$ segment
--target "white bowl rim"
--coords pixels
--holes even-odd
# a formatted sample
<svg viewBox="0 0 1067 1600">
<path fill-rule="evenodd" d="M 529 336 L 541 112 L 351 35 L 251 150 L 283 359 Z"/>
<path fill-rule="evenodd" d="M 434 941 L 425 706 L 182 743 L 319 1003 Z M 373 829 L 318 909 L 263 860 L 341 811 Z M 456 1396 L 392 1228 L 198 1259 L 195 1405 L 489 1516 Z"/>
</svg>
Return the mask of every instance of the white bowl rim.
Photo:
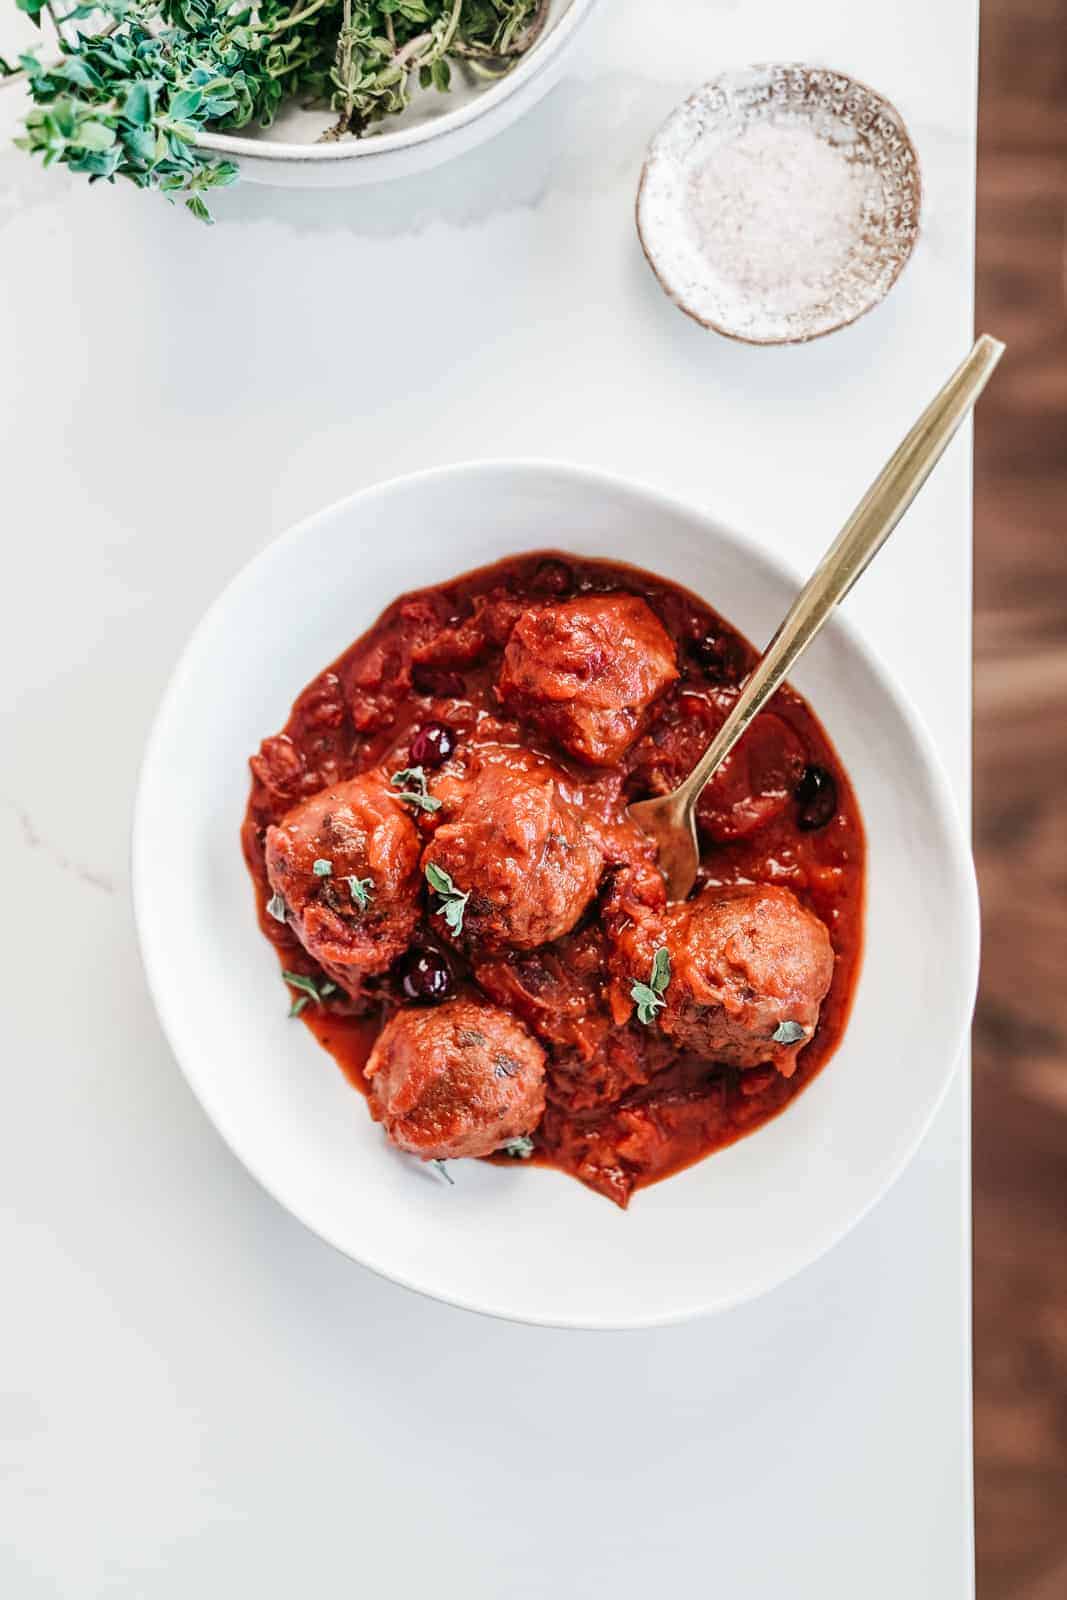
<svg viewBox="0 0 1067 1600">
<path fill-rule="evenodd" d="M 565 13 L 543 38 L 537 41 L 516 67 L 469 103 L 422 125 L 376 134 L 371 138 L 312 145 L 253 138 L 243 134 L 199 133 L 194 142 L 198 147 L 238 158 L 297 163 L 342 162 L 360 159 L 367 160 L 412 148 L 459 131 L 506 102 L 516 92 L 542 73 L 563 49 L 578 26 L 590 13 L 598 0 L 573 0 Z"/>
<path fill-rule="evenodd" d="M 238 588 L 251 581 L 260 563 L 284 547 L 298 545 L 316 526 L 360 501 L 411 487 L 478 475 L 556 477 L 611 494 L 638 498 L 668 514 L 704 520 L 715 527 L 716 536 L 743 555 L 754 553 L 779 577 L 800 584 L 805 576 L 760 540 L 716 521 L 712 513 L 658 487 L 612 472 L 545 457 L 472 459 L 397 475 L 368 485 L 321 508 L 269 540 L 228 581 L 189 635 L 165 688 L 147 740 L 137 780 L 131 831 L 131 894 L 136 931 L 147 984 L 165 1036 L 182 1074 L 219 1136 L 261 1188 L 311 1232 L 348 1259 L 403 1288 L 456 1308 L 526 1325 L 613 1333 L 675 1325 L 728 1309 L 764 1295 L 812 1265 L 858 1225 L 894 1185 L 926 1137 L 958 1070 L 977 991 L 980 953 L 980 906 L 974 861 L 943 762 L 924 719 L 894 679 L 884 661 L 849 618 L 838 611 L 830 624 L 860 655 L 909 728 L 932 779 L 932 791 L 949 849 L 967 936 L 958 967 L 967 980 L 958 984 L 957 1003 L 947 1032 L 954 1041 L 951 1059 L 927 1110 L 881 1180 L 853 1213 L 824 1227 L 784 1273 L 777 1273 L 753 1290 L 625 1318 L 523 1314 L 477 1299 L 426 1287 L 366 1254 L 357 1256 L 329 1226 L 308 1216 L 300 1200 L 290 1196 L 287 1185 L 267 1177 L 245 1149 L 240 1134 L 214 1113 L 211 1075 L 192 1066 L 178 1046 L 182 1032 L 177 1011 L 165 998 L 167 986 L 159 981 L 164 962 L 147 931 L 144 881 L 149 860 L 142 801 L 172 707 L 178 702 L 198 646 Z"/>
</svg>

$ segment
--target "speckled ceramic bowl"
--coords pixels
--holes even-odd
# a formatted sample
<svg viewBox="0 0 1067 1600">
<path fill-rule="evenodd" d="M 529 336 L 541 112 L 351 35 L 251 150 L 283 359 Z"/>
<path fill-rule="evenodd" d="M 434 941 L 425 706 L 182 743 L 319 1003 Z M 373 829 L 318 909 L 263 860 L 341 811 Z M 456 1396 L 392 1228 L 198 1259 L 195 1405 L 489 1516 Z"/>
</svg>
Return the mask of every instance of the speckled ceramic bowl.
<svg viewBox="0 0 1067 1600">
<path fill-rule="evenodd" d="M 637 223 L 645 253 L 668 295 L 702 326 L 755 345 L 808 341 L 851 323 L 881 301 L 902 271 L 918 236 L 921 190 L 918 159 L 902 118 L 884 98 L 849 77 L 831 70 L 797 65 L 760 65 L 723 73 L 676 110 L 651 142 L 638 196 Z"/>
</svg>

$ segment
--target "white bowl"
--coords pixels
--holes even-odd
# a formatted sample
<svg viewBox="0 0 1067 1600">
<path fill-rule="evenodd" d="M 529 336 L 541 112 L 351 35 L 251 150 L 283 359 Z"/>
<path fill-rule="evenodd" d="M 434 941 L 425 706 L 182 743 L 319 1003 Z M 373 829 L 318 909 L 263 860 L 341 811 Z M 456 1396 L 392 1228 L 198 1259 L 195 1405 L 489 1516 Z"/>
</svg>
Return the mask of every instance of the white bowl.
<svg viewBox="0 0 1067 1600">
<path fill-rule="evenodd" d="M 900 1172 L 925 1131 L 952 1076 L 973 1005 L 978 953 L 977 897 L 970 855 L 937 755 L 917 716 L 848 623 L 835 619 L 805 657 L 794 681 L 820 714 L 854 780 L 869 836 L 869 887 L 865 957 L 849 1028 L 838 1052 L 785 1113 L 742 1141 L 637 1196 L 626 1214 L 561 1172 L 458 1163 L 455 1187 L 389 1148 L 361 1098 L 304 1027 L 289 1023 L 275 955 L 259 933 L 238 834 L 248 789 L 247 755 L 285 722 L 293 697 L 400 593 L 526 549 L 550 546 L 643 565 L 700 593 L 758 643 L 768 638 L 795 591 L 796 580 L 760 549 L 699 512 L 645 488 L 567 466 L 484 462 L 416 475 L 367 490 L 315 516 L 266 547 L 233 581 L 194 632 L 166 692 L 144 759 L 133 836 L 133 892 L 146 972 L 166 1032 L 191 1085 L 223 1137 L 264 1187 L 311 1229 L 356 1260 L 400 1283 L 461 1306 L 534 1323 L 610 1329 L 660 1324 L 725 1307 L 768 1289 L 816 1258 L 853 1226 Z"/>
<path fill-rule="evenodd" d="M 453 71 L 453 86 L 448 93 L 415 90 L 410 107 L 398 116 L 385 119 L 363 138 L 350 137 L 327 143 L 317 142 L 337 118 L 327 110 L 307 110 L 296 100 L 286 103 L 270 129 L 201 134 L 196 142 L 202 148 L 238 161 L 243 180 L 281 187 L 346 187 L 404 176 L 433 167 L 474 147 L 509 125 L 541 99 L 556 82 L 562 70 L 566 49 L 597 0 L 551 0 L 547 22 L 540 38 L 507 76 L 490 82 L 466 82 L 461 71 Z"/>
</svg>

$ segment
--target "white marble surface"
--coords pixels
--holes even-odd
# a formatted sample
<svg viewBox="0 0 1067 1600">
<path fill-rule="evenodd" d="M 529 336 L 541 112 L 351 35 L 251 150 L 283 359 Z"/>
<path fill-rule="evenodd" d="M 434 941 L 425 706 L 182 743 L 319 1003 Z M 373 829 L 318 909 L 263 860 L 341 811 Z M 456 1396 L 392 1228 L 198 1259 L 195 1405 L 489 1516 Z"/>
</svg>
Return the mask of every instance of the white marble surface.
<svg viewBox="0 0 1067 1600">
<path fill-rule="evenodd" d="M 811 559 L 913 415 L 968 344 L 971 321 L 976 0 L 899 0 L 893 4 L 603 0 L 559 89 L 518 127 L 440 173 L 354 194 L 228 192 L 213 233 L 149 196 L 85 185 L 0 153 L 0 441 L 6 586 L 0 845 L 7 914 L 0 1216 L 5 1294 L 0 1329 L 0 1591 L 10 1600 L 41 1596 L 377 1595 L 630 1597 L 708 1589 L 731 1597 L 961 1600 L 972 1593 L 967 1084 L 961 1073 L 926 1144 L 894 1191 L 831 1256 L 769 1297 L 719 1319 L 659 1332 L 605 1337 L 520 1329 L 436 1306 L 371 1277 L 308 1235 L 259 1191 L 205 1123 L 159 1033 L 139 967 L 128 901 L 127 834 L 139 754 L 161 688 L 185 637 L 220 584 L 266 539 L 309 510 L 375 478 L 457 458 L 524 453 L 586 461 L 656 482 L 702 502 L 804 563 Z M 632 199 L 644 141 L 681 94 L 724 64 L 801 57 L 850 70 L 892 98 L 908 120 L 925 166 L 924 240 L 888 303 L 856 327 L 802 350 L 752 351 L 706 336 L 670 307 L 645 267 L 633 234 Z M 968 446 L 959 441 L 851 607 L 926 713 L 967 810 L 969 775 L 970 514 Z"/>
</svg>

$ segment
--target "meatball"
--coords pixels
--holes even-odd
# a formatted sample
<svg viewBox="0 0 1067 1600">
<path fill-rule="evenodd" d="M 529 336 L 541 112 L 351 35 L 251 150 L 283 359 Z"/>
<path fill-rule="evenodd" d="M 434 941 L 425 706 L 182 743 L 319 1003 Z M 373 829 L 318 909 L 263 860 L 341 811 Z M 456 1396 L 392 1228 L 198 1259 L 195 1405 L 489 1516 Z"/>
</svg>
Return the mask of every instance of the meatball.
<svg viewBox="0 0 1067 1600">
<path fill-rule="evenodd" d="M 505 704 L 579 758 L 594 765 L 611 765 L 621 759 L 640 732 L 652 704 L 679 675 L 671 638 L 644 600 L 627 594 L 592 595 L 527 611 L 517 619 L 506 648 L 497 688 Z"/>
<path fill-rule="evenodd" d="M 545 1051 L 513 1016 L 498 1007 L 467 999 L 455 999 L 432 1009 L 404 1009 L 396 1013 L 379 1036 L 366 1067 L 372 1112 L 394 1144 L 427 1160 L 485 1156 L 535 1129 L 544 1112 Z"/>
<path fill-rule="evenodd" d="M 286 814 L 278 825 L 267 829 L 265 855 L 270 887 L 283 899 L 288 920 L 305 949 L 341 986 L 356 993 L 362 978 L 384 971 L 409 944 L 419 916 L 419 838 L 413 823 L 376 770 L 317 793 Z"/>
<path fill-rule="evenodd" d="M 833 974 L 834 956 L 825 925 L 782 887 L 740 886 L 728 888 L 707 887 L 695 900 L 677 909 L 666 935 L 672 971 L 658 1018 L 664 1032 L 677 1047 L 741 1069 L 769 1063 L 787 1078 L 794 1073 L 798 1051 L 811 1039 Z"/>
<path fill-rule="evenodd" d="M 432 867 L 450 878 L 458 894 L 470 895 L 463 909 L 461 929 L 450 928 L 443 915 L 434 915 L 435 926 L 487 951 L 528 950 L 560 938 L 574 927 L 596 892 L 603 859 L 599 844 L 586 828 L 581 815 L 560 790 L 564 775 L 545 761 L 517 767 L 487 763 L 461 790 L 448 821 L 439 826 L 423 857 L 423 870 Z"/>
</svg>

